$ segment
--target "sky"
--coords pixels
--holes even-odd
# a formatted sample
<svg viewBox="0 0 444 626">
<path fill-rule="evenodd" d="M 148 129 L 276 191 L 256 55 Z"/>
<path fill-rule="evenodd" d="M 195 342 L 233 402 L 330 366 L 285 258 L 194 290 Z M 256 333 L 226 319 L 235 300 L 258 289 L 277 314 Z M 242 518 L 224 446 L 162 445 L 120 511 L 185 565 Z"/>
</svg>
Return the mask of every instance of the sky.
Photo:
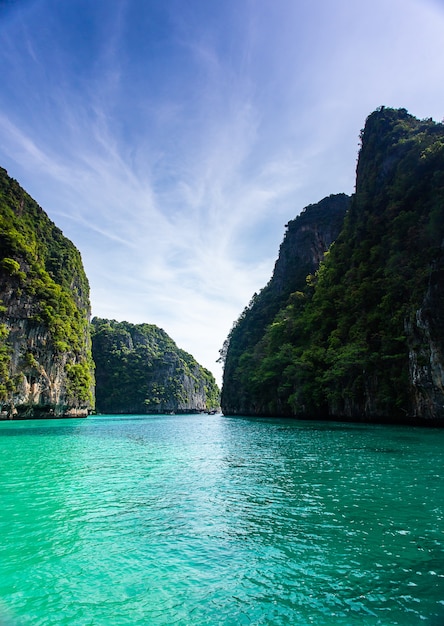
<svg viewBox="0 0 444 626">
<path fill-rule="evenodd" d="M 379 106 L 402 107 L 417 117 L 444 120 L 444 0 L 0 0 L 0 165 L 23 186 L 80 251 L 90 285 L 93 316 L 158 325 L 221 381 L 222 366 L 216 362 L 226 336 L 248 302 L 270 279 L 288 220 L 295 218 L 304 207 L 334 193 L 353 193 L 360 132 L 368 115 Z"/>
</svg>

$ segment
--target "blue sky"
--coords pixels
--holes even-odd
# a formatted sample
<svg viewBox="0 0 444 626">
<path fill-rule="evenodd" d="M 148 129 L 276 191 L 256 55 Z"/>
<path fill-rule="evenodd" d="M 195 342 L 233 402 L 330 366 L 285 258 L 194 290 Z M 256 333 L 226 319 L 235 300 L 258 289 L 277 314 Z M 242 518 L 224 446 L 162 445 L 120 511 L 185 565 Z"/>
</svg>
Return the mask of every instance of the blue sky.
<svg viewBox="0 0 444 626">
<path fill-rule="evenodd" d="M 435 0 L 0 0 L 0 164 L 32 195 L 81 252 L 90 283 L 93 316 L 157 324 L 220 379 L 218 352 L 232 325 L 254 294 L 269 281 L 287 222 L 308 205 L 332 193 L 353 192 L 360 131 L 368 114 L 381 105 L 406 108 L 418 117 L 444 118 L 444 4 Z"/>
</svg>

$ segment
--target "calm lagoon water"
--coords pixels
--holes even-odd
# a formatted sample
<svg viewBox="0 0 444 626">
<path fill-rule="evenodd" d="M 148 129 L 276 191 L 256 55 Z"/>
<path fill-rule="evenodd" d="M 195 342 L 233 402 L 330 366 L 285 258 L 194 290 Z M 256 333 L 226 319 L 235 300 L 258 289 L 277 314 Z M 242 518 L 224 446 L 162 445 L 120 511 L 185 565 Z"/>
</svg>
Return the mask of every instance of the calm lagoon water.
<svg viewBox="0 0 444 626">
<path fill-rule="evenodd" d="M 191 415 L 187 416 L 99 416 L 81 420 L 55 420 L 0 423 L 0 624 L 5 625 L 110 626 L 131 625 L 281 625 L 444 625 L 444 431 L 401 427 Z"/>
</svg>

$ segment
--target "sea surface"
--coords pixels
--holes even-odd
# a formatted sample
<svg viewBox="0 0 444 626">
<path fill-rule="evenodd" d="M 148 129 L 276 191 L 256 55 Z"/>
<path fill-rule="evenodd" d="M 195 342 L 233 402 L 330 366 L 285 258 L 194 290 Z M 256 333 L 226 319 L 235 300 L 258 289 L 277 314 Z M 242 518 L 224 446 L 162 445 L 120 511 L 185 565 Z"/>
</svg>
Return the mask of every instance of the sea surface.
<svg viewBox="0 0 444 626">
<path fill-rule="evenodd" d="M 198 415 L 180 416 L 96 416 L 83 420 L 43 420 L 0 423 L 0 622 L 1 626 L 239 625 L 348 626 L 359 625 L 444 626 L 444 431 L 421 428 Z"/>
</svg>

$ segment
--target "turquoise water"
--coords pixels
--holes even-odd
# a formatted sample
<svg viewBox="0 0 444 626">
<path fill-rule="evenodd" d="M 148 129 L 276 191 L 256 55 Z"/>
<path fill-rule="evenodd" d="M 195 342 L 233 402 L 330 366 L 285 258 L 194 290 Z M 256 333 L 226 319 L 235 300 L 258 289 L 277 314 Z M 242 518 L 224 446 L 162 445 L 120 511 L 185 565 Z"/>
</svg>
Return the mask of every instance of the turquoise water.
<svg viewBox="0 0 444 626">
<path fill-rule="evenodd" d="M 202 416 L 99 416 L 81 420 L 56 420 L 0 423 L 0 595 L 2 624 L 71 626 L 288 624 L 293 625 L 444 625 L 444 431 L 401 427 Z"/>
</svg>

